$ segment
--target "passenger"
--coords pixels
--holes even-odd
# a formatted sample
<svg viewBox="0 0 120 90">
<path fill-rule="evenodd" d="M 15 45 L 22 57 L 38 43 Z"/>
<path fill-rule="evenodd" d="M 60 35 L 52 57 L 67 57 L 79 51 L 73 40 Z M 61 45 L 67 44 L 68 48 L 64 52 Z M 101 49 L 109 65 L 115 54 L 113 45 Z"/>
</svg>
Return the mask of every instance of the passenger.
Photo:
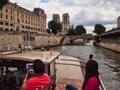
<svg viewBox="0 0 120 90">
<path fill-rule="evenodd" d="M 44 47 L 41 47 L 41 51 L 44 51 Z"/>
<path fill-rule="evenodd" d="M 7 73 L 6 71 L 6 75 L 1 76 L 0 83 L 0 90 L 19 90 L 17 87 L 16 78 L 14 74 L 13 73 L 13 72 L 8 71 Z"/>
<path fill-rule="evenodd" d="M 24 77 L 27 71 L 23 68 L 22 67 L 18 67 L 17 71 L 14 72 L 14 74 L 16 77 L 16 79 L 17 85 L 21 87 L 23 82 Z"/>
<path fill-rule="evenodd" d="M 21 42 L 18 47 L 20 51 L 22 51 L 22 47 Z"/>
<path fill-rule="evenodd" d="M 30 79 L 28 76 L 28 72 L 26 75 L 24 79 L 24 81 L 22 87 L 23 88 L 26 90 L 41 90 L 41 88 L 46 86 L 50 84 L 51 81 L 49 76 L 47 76 L 49 75 L 45 73 L 45 66 L 43 62 L 41 60 L 37 59 L 33 61 L 33 71 L 34 73 Z"/>
<path fill-rule="evenodd" d="M 93 54 L 90 54 L 89 56 L 89 60 L 93 60 Z"/>
<path fill-rule="evenodd" d="M 86 64 L 85 74 L 85 78 L 82 86 L 82 90 L 99 90 L 100 81 L 99 80 L 99 76 L 98 67 L 98 63 L 94 60 L 89 60 Z M 69 84 L 70 85 L 66 85 L 66 90 L 67 90 L 79 90 L 75 88 L 75 89 L 73 87 L 75 86 L 73 86 Z M 72 87 L 72 88 L 71 88 L 71 87 Z"/>
<path fill-rule="evenodd" d="M 48 45 L 47 50 L 48 51 L 50 51 L 50 47 Z"/>
<path fill-rule="evenodd" d="M 94 60 L 89 60 L 86 65 L 86 70 L 85 77 L 82 88 L 84 89 L 82 90 L 99 90 L 100 81 L 99 80 L 99 76 L 98 67 L 98 63 Z"/>
</svg>

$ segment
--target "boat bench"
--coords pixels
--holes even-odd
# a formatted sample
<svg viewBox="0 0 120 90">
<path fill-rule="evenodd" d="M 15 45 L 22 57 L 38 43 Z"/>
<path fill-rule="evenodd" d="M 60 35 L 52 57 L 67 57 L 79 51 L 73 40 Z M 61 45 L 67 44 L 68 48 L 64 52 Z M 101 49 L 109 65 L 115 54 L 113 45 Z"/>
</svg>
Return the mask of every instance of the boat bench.
<svg viewBox="0 0 120 90">
<path fill-rule="evenodd" d="M 71 84 L 76 87 L 79 89 L 77 90 L 83 90 L 81 89 L 82 87 L 82 80 L 76 79 L 62 78 L 61 77 L 58 81 L 56 86 L 54 90 L 67 90 L 65 88 L 67 84 Z"/>
</svg>

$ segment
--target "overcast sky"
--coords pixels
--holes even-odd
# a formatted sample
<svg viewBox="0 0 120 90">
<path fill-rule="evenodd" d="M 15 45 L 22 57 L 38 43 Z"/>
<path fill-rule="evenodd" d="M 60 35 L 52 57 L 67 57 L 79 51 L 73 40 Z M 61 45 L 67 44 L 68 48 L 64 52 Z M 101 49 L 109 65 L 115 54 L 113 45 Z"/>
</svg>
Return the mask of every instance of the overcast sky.
<svg viewBox="0 0 120 90">
<path fill-rule="evenodd" d="M 59 14 L 60 16 L 61 21 L 63 13 L 68 13 L 70 17 L 70 24 L 75 26 L 78 25 L 82 25 L 87 29 L 87 33 L 92 33 L 92 32 L 94 29 L 94 25 L 97 24 L 101 24 L 105 26 L 107 31 L 113 28 L 117 27 L 117 18 L 119 17 L 120 13 L 120 0 L 10 0 L 11 2 L 16 3 L 21 6 L 31 11 L 32 11 L 34 7 L 38 7 L 43 8 L 47 16 L 47 22 L 51 20 L 52 20 L 52 15 L 55 14 Z"/>
</svg>

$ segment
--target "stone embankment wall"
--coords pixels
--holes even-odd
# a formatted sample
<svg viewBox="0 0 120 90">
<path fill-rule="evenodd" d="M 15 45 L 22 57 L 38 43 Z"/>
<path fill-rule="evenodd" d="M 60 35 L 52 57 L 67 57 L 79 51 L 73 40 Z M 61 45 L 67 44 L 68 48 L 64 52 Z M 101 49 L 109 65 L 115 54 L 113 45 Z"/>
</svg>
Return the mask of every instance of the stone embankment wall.
<svg viewBox="0 0 120 90">
<path fill-rule="evenodd" d="M 13 50 L 18 50 L 19 45 L 20 43 L 23 48 L 24 48 L 30 45 L 31 46 L 34 48 L 36 48 L 45 47 L 49 45 L 50 46 L 54 46 L 59 45 L 60 39 L 61 41 L 62 36 L 56 36 L 50 35 L 52 36 L 44 35 L 33 35 L 35 36 L 31 35 L 21 35 L 17 34 L 19 35 L 9 34 L 0 34 L 0 51 Z M 64 40 L 64 44 L 65 44 L 69 41 L 66 40 Z"/>
<path fill-rule="evenodd" d="M 96 45 L 109 49 L 113 51 L 118 52 L 120 53 L 120 44 L 118 43 L 112 43 L 100 42 L 101 43 L 96 43 Z"/>
</svg>

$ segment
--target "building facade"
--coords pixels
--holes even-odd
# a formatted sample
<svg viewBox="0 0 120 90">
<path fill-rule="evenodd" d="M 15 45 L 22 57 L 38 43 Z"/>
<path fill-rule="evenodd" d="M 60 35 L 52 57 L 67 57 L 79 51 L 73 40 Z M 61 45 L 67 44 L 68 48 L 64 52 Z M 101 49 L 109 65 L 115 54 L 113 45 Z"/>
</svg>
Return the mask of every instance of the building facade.
<svg viewBox="0 0 120 90">
<path fill-rule="evenodd" d="M 120 28 L 120 17 L 118 17 L 117 20 L 117 28 Z"/>
<path fill-rule="evenodd" d="M 34 10 L 32 11 L 30 11 L 20 6 L 15 3 L 12 3 L 10 2 L 1 9 L 3 10 L 0 10 L 0 30 L 18 31 L 27 32 L 33 32 L 31 33 L 38 32 L 45 32 L 46 30 L 46 18 L 47 18 L 45 13 L 43 9 L 39 8 L 34 8 Z"/>
<path fill-rule="evenodd" d="M 60 18 L 59 14 L 53 14 L 53 20 L 58 23 L 60 23 Z"/>
<path fill-rule="evenodd" d="M 62 17 L 62 22 L 60 22 L 60 18 L 59 14 L 53 14 L 53 20 L 58 23 L 61 23 L 62 25 L 62 32 L 64 33 L 68 32 L 68 31 L 70 27 L 70 18 L 68 13 L 64 13 Z"/>
<path fill-rule="evenodd" d="M 67 32 L 70 27 L 70 18 L 68 13 L 64 13 L 62 17 L 62 30 L 63 32 Z"/>
</svg>

